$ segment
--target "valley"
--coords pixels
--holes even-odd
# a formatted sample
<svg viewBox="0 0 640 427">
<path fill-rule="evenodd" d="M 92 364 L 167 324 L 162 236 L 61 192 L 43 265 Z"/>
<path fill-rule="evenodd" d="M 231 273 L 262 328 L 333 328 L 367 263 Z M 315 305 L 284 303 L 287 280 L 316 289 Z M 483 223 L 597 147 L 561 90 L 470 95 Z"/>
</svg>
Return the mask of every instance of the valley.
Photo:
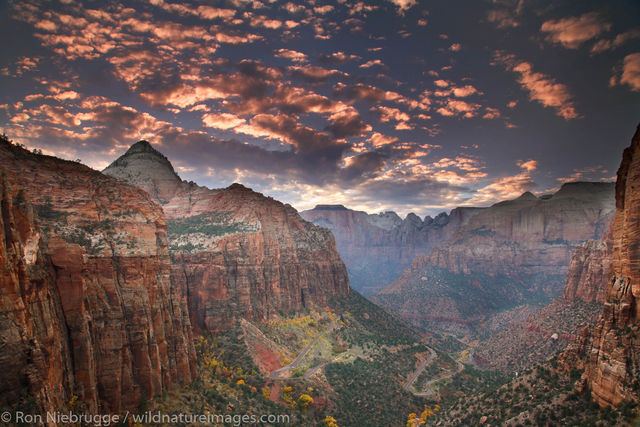
<svg viewBox="0 0 640 427">
<path fill-rule="evenodd" d="M 49 304 L 42 312 L 30 310 L 10 321 L 4 310 L 3 335 L 32 333 L 31 345 L 18 339 L 13 344 L 17 355 L 35 351 L 26 347 L 52 342 L 63 352 L 57 359 L 45 351 L 35 387 L 41 394 L 2 394 L 5 407 L 17 408 L 62 406 L 79 410 L 216 412 L 231 415 L 277 413 L 300 425 L 376 426 L 381 425 L 460 425 L 493 423 L 604 422 L 624 423 L 636 412 L 633 401 L 615 412 L 593 403 L 585 393 L 592 381 L 605 401 L 621 403 L 620 392 L 592 373 L 613 357 L 634 359 L 605 346 L 596 348 L 613 356 L 595 356 L 587 350 L 614 335 L 623 348 L 634 343 L 635 324 L 613 327 L 601 318 L 613 310 L 628 314 L 632 304 L 626 285 L 603 290 L 611 270 L 626 265 L 610 261 L 624 256 L 620 235 L 626 232 L 622 185 L 583 183 L 563 186 L 554 196 L 540 198 L 530 195 L 474 212 L 461 221 L 458 212 L 427 228 L 427 235 L 457 223 L 446 241 L 414 259 L 398 279 L 367 299 L 348 285 L 352 271 L 343 264 L 332 234 L 320 224 L 343 221 L 325 211 L 346 214 L 343 208 L 321 207 L 316 226 L 302 219 L 294 209 L 238 184 L 216 191 L 180 180 L 168 159 L 144 140 L 135 144 L 101 174 L 75 163 L 31 153 L 5 139 L 0 151 L 3 161 L 3 255 L 9 264 L 2 283 L 20 290 L 11 298 L 32 298 L 33 292 L 46 292 L 35 299 Z M 122 374 L 113 382 L 113 369 L 98 360 L 110 323 L 100 319 L 106 309 L 129 332 L 117 341 Z M 386 232 L 407 224 L 393 215 L 367 216 L 346 213 Z M 31 368 L 6 354 L 5 361 L 18 369 L 4 373 L 4 384 L 22 384 Z M 487 259 L 508 246 L 512 252 L 492 265 Z M 139 328 L 154 332 L 138 347 Z M 24 167 L 32 171 L 29 180 L 15 180 Z M 632 380 L 615 368 L 626 387 L 634 387 Z M 607 226 L 613 216 L 613 193 L 619 202 L 612 227 Z M 565 219 L 553 220 L 557 215 L 575 217 L 570 227 Z M 43 183 L 60 191 L 38 192 Z M 101 184 L 86 185 L 88 175 Z M 623 170 L 621 179 L 635 179 Z M 51 325 L 39 330 L 43 318 Z M 71 373 L 69 382 L 56 380 Z M 132 306 L 149 306 L 141 312 Z"/>
</svg>

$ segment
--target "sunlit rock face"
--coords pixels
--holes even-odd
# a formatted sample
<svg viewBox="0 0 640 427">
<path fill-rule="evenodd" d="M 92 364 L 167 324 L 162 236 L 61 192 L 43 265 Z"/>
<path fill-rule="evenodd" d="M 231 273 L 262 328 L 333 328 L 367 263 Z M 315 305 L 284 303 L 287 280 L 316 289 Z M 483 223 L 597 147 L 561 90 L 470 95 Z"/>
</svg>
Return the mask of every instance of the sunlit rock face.
<svg viewBox="0 0 640 427">
<path fill-rule="evenodd" d="M 0 163 L 3 177 L 2 222 L 0 241 L 1 280 L 0 340 L 3 346 L 0 380 L 2 396 L 15 404 L 25 395 L 33 396 L 40 407 L 51 410 L 58 409 L 73 396 L 94 413 L 136 407 L 142 397 L 152 397 L 173 384 L 191 381 L 195 373 L 195 355 L 188 312 L 183 290 L 171 286 L 165 219 L 161 209 L 145 192 L 74 162 L 30 153 L 3 140 L 0 144 Z"/>
<path fill-rule="evenodd" d="M 293 208 L 236 183 L 227 188 L 213 190 L 180 180 L 165 157 L 145 142 L 137 142 L 121 157 L 103 171 L 107 174 L 125 180 L 145 190 L 162 206 L 168 221 L 168 240 L 173 259 L 171 279 L 176 286 L 186 288 L 193 326 L 197 329 L 217 332 L 227 330 L 241 317 L 256 320 L 268 320 L 278 313 L 325 305 L 331 296 L 349 293 L 349 283 L 345 267 L 336 250 L 332 233 L 303 220 Z"/>
<path fill-rule="evenodd" d="M 374 293 L 398 278 L 416 256 L 428 254 L 432 248 L 440 246 L 452 236 L 456 229 L 465 224 L 473 215 L 483 209 L 477 208 L 456 208 L 449 214 L 443 213 L 433 218 L 427 217 L 423 220 L 414 214 L 410 214 L 403 220 L 394 212 L 386 212 L 374 215 L 348 209 L 340 205 L 318 205 L 313 209 L 301 212 L 301 216 L 317 225 L 328 228 L 334 234 L 338 250 L 349 272 L 352 287 L 366 295 Z"/>
</svg>

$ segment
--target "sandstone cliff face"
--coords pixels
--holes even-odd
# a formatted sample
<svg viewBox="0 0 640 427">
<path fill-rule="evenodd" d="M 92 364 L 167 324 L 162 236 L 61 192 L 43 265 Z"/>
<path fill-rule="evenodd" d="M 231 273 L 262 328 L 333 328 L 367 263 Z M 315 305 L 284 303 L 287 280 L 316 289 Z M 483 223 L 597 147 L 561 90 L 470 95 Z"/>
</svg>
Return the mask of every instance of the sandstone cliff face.
<svg viewBox="0 0 640 427">
<path fill-rule="evenodd" d="M 601 183 L 565 183 L 558 192 L 549 197 L 539 199 L 529 192 L 517 199 L 496 204 L 471 218 L 465 226 L 459 229 L 447 244 L 432 251 L 429 257 L 429 263 L 457 273 L 473 274 L 482 273 L 492 276 L 502 275 L 521 282 L 542 295 L 552 296 L 562 292 L 566 272 L 573 249 L 588 240 L 600 238 L 610 223 L 614 210 L 613 184 Z"/>
<path fill-rule="evenodd" d="M 0 354 L 0 388 L 1 404 L 9 406 L 20 405 L 26 395 L 34 398 L 41 410 L 52 411 L 62 406 L 71 396 L 73 382 L 73 372 L 68 337 L 52 267 L 43 254 L 41 232 L 36 222 L 34 209 L 27 199 L 24 191 L 13 189 L 4 173 L 0 177 L 0 346 L 3 350 Z"/>
<path fill-rule="evenodd" d="M 239 317 L 254 320 L 268 320 L 278 313 L 325 305 L 330 296 L 348 294 L 349 284 L 346 270 L 336 250 L 334 239 L 330 232 L 303 220 L 292 207 L 236 184 L 224 189 L 213 190 L 180 180 L 164 157 L 145 141 L 134 144 L 125 154 L 106 169 L 105 173 L 130 182 L 143 188 L 161 204 L 168 220 L 169 243 L 173 259 L 171 279 L 176 287 L 186 287 L 193 326 L 199 330 L 218 332 L 229 329 Z"/>
<path fill-rule="evenodd" d="M 456 229 L 467 223 L 468 219 L 481 210 L 480 208 L 455 208 L 449 215 L 443 213 L 433 218 L 427 217 L 423 220 L 414 214 L 410 214 L 403 220 L 394 212 L 387 212 L 374 215 L 348 209 L 340 205 L 318 205 L 314 209 L 301 212 L 301 216 L 317 225 L 327 228 L 333 232 L 338 250 L 348 269 L 352 287 L 366 295 L 374 293 L 398 278 L 416 256 L 428 254 L 432 248 L 440 246 L 451 237 Z"/>
<path fill-rule="evenodd" d="M 609 278 L 612 253 L 612 233 L 613 229 L 612 228 L 599 240 L 591 240 L 579 246 L 574 249 L 568 269 L 563 296 L 563 300 L 567 303 L 571 303 L 577 300 L 588 302 L 604 303 L 606 287 L 605 284 Z"/>
<path fill-rule="evenodd" d="M 639 400 L 637 391 L 640 384 L 640 328 L 638 299 L 640 295 L 640 197 L 640 125 L 633 138 L 631 146 L 624 151 L 616 185 L 616 212 L 613 224 L 613 242 L 612 261 L 606 289 L 604 309 L 595 328 L 587 335 L 583 346 L 586 350 L 586 361 L 584 378 L 593 398 L 601 405 L 616 405 L 627 399 Z"/>
<path fill-rule="evenodd" d="M 437 330 L 482 336 L 512 323 L 520 323 L 540 307 L 539 300 L 560 295 L 573 248 L 590 239 L 598 238 L 607 227 L 613 212 L 613 185 L 592 183 L 565 184 L 555 195 L 539 199 L 529 192 L 515 200 L 499 203 L 472 216 L 467 223 L 456 230 L 449 241 L 426 256 L 418 256 L 400 278 L 374 296 L 374 300 L 399 312 L 404 317 L 420 325 Z M 597 297 L 597 286 L 591 288 L 589 282 L 604 274 L 603 260 L 606 256 L 606 244 L 594 242 L 584 248 L 581 255 L 594 263 L 583 272 L 579 258 L 575 261 L 567 298 L 574 298 L 578 294 L 588 300 Z"/>
<path fill-rule="evenodd" d="M 491 368 L 507 372 L 520 371 L 557 353 L 579 338 L 581 331 L 594 325 L 602 309 L 608 279 L 612 253 L 612 227 L 601 240 L 590 240 L 574 249 L 568 269 L 563 294 L 545 307 L 529 316 L 526 320 L 509 326 L 480 343 L 476 348 L 475 355 L 477 361 Z"/>
<path fill-rule="evenodd" d="M 8 264 L 20 266 L 20 256 L 26 265 L 42 258 L 49 276 L 39 298 L 45 301 L 48 297 L 55 309 L 32 314 L 32 321 L 52 329 L 63 328 L 63 333 L 50 332 L 62 342 L 45 348 L 50 357 L 66 346 L 70 355 L 61 352 L 61 362 L 49 363 L 49 371 L 30 361 L 29 368 L 41 376 L 54 373 L 42 382 L 51 388 L 63 388 L 78 396 L 81 402 L 93 411 L 112 411 L 135 406 L 142 396 L 151 397 L 161 392 L 162 388 L 179 381 L 190 381 L 195 372 L 195 356 L 186 302 L 182 290 L 171 286 L 166 224 L 161 208 L 151 201 L 146 193 L 76 163 L 45 156 L 37 156 L 3 141 L 0 145 L 0 163 L 8 179 L 19 185 L 35 208 L 41 231 L 39 243 L 34 238 L 22 240 L 22 254 L 14 248 L 15 255 L 3 254 L 3 258 L 13 256 Z M 22 350 L 7 358 L 17 358 L 34 346 L 23 333 Z M 5 322 L 3 336 L 18 336 L 17 327 Z M 7 307 L 22 305 L 16 294 L 5 296 Z M 58 392 L 59 398 L 45 398 L 54 405 L 68 396 Z M 29 282 L 19 282 L 24 289 Z"/>
</svg>

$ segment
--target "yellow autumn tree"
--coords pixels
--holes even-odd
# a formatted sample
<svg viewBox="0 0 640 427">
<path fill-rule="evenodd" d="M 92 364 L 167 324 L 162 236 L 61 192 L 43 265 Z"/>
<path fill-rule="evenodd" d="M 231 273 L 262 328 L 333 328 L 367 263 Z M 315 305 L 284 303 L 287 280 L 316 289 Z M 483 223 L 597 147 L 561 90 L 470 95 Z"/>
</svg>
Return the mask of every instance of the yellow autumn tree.
<svg viewBox="0 0 640 427">
<path fill-rule="evenodd" d="M 326 416 L 324 420 L 323 420 L 327 427 L 339 427 L 335 419 L 336 418 L 334 418 L 330 416 Z"/>
<path fill-rule="evenodd" d="M 286 386 L 282 389 L 283 399 L 284 401 L 289 404 L 292 404 L 293 400 L 292 391 L 292 387 L 290 386 Z"/>
<path fill-rule="evenodd" d="M 298 399 L 296 403 L 295 407 L 303 411 L 311 404 L 313 403 L 313 399 L 310 395 L 306 394 L 301 394 Z"/>
<path fill-rule="evenodd" d="M 270 399 L 271 390 L 268 386 L 264 386 L 261 391 L 264 398 L 268 400 Z"/>
</svg>

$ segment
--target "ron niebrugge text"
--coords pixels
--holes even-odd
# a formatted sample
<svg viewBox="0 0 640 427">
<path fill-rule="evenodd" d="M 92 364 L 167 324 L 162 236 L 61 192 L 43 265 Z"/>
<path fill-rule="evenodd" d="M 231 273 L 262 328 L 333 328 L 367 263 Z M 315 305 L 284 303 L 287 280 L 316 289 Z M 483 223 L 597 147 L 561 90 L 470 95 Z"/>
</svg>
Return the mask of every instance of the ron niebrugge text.
<svg viewBox="0 0 640 427">
<path fill-rule="evenodd" d="M 289 415 L 283 414 L 266 414 L 262 415 L 250 414 L 212 414 L 208 413 L 202 414 L 166 414 L 159 412 L 148 411 L 141 414 L 125 413 L 124 415 L 116 414 L 101 415 L 67 412 L 48 412 L 44 414 L 32 414 L 19 411 L 11 412 L 7 411 L 0 414 L 0 421 L 4 423 L 35 424 L 55 423 L 60 424 L 78 424 L 105 427 L 129 421 L 136 423 L 153 424 L 190 424 L 194 423 L 213 424 L 223 424 L 237 426 L 245 424 L 287 424 L 291 421 Z"/>
</svg>

